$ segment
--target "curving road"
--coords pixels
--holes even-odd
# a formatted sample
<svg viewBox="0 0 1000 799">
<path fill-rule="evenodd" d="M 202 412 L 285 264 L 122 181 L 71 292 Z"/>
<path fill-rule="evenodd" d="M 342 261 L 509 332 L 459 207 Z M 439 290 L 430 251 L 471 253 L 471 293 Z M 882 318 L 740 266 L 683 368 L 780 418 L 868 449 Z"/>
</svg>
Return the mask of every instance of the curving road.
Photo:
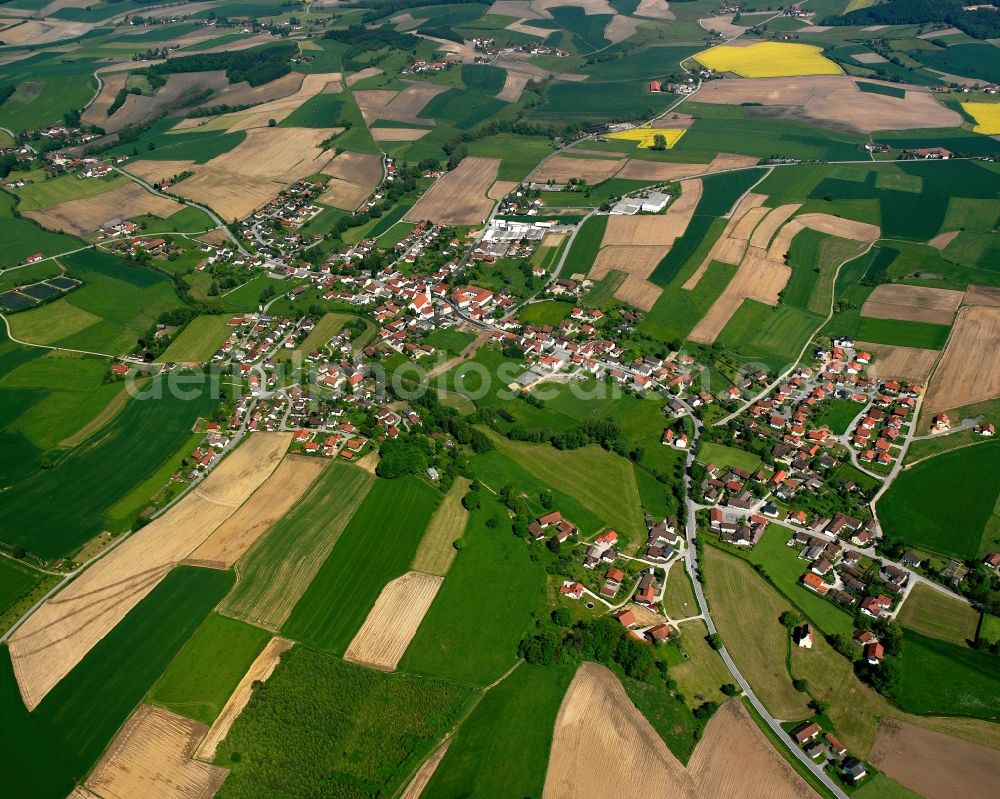
<svg viewBox="0 0 1000 799">
<path fill-rule="evenodd" d="M 687 499 L 685 530 L 687 540 L 685 563 L 693 585 L 696 598 L 710 635 L 717 632 L 703 588 L 695 543 L 697 532 L 696 512 L 699 506 L 692 500 L 690 469 L 695 459 L 695 452 L 703 426 L 687 404 L 682 402 L 694 423 L 695 432 L 688 451 L 683 482 L 684 492 Z M 776 718 L 771 716 L 741 673 L 723 644 L 719 652 L 729 671 L 752 705 L 783 744 L 824 786 L 837 799 L 848 799 L 847 794 L 791 740 Z"/>
</svg>

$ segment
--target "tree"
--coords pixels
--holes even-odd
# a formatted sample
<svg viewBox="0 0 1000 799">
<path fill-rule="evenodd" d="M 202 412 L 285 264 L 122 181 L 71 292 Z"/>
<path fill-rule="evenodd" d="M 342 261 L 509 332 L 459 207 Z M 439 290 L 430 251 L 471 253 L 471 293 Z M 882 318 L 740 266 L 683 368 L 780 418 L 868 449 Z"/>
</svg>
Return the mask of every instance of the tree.
<svg viewBox="0 0 1000 799">
<path fill-rule="evenodd" d="M 272 118 L 271 117 L 268 121 L 268 126 L 272 128 L 276 127 L 277 123 L 276 119 Z"/>
<path fill-rule="evenodd" d="M 480 508 L 481 504 L 481 500 L 480 495 L 476 492 L 470 491 L 463 497 L 462 502 L 463 506 L 469 511 L 474 511 Z"/>
<path fill-rule="evenodd" d="M 731 683 L 726 683 L 721 686 L 720 689 L 723 694 L 727 696 L 735 696 L 740 693 L 740 689 L 735 685 Z"/>
<path fill-rule="evenodd" d="M 717 651 L 721 650 L 723 645 L 721 637 L 718 633 L 713 633 L 706 637 L 706 640 L 713 649 Z"/>
<path fill-rule="evenodd" d="M 656 134 L 655 133 L 651 149 L 657 151 L 664 151 L 668 149 L 667 144 L 667 140 L 663 134 Z"/>
<path fill-rule="evenodd" d="M 569 609 L 565 607 L 560 607 L 552 612 L 551 616 L 554 623 L 562 627 L 569 627 L 572 623 L 572 615 Z"/>
<path fill-rule="evenodd" d="M 547 490 L 541 493 L 539 499 L 540 503 L 544 509 L 549 510 L 553 507 L 555 502 L 554 497 L 551 491 Z"/>
</svg>

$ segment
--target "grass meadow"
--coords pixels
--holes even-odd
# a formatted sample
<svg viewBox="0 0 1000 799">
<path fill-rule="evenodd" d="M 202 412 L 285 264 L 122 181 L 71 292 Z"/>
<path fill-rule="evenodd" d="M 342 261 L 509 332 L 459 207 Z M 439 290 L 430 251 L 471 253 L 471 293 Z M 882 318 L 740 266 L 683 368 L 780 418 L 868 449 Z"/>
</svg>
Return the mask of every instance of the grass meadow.
<svg viewBox="0 0 1000 799">
<path fill-rule="evenodd" d="M 899 622 L 905 627 L 925 636 L 952 643 L 964 647 L 967 641 L 975 639 L 980 616 L 969 604 L 921 584 L 917 584 L 910 591 L 898 615 Z"/>
<path fill-rule="evenodd" d="M 994 471 L 1000 452 L 1000 442 L 990 442 L 934 456 L 901 473 L 878 502 L 878 514 L 886 535 L 920 548 L 959 558 L 976 558 L 991 546 L 983 534 L 995 515 L 1000 489 L 995 482 L 984 478 Z"/>
<path fill-rule="evenodd" d="M 449 728 L 457 722 L 473 695 L 467 687 L 405 674 L 387 674 L 347 663 L 334 656 L 298 645 L 284 654 L 270 679 L 255 693 L 219 748 L 216 763 L 230 769 L 230 775 L 218 793 L 219 799 L 258 799 L 263 785 L 271 796 L 340 796 L 357 797 L 394 795 Z"/>
<path fill-rule="evenodd" d="M 228 322 L 229 317 L 224 316 L 202 315 L 192 320 L 171 343 L 161 357 L 162 361 L 187 362 L 208 362 L 228 338 L 230 333 Z"/>
<path fill-rule="evenodd" d="M 728 468 L 737 467 L 752 472 L 761 466 L 761 459 L 752 453 L 732 447 L 717 444 L 710 442 L 705 442 L 700 445 L 697 458 L 700 463 L 707 464 L 711 463 L 721 468 Z"/>
<path fill-rule="evenodd" d="M 31 715 L 72 775 L 79 779 L 92 767 L 125 720 L 212 608 L 232 586 L 235 578 L 234 573 L 180 566 L 176 568 L 103 639 L 99 642 L 67 676 L 50 691 Z"/>
<path fill-rule="evenodd" d="M 270 639 L 270 633 L 237 620 L 212 613 L 207 617 L 173 659 L 148 696 L 148 700 L 186 717 L 208 724 L 213 722 L 254 660 Z"/>
<path fill-rule="evenodd" d="M 386 584 L 408 570 L 432 515 L 441 498 L 440 492 L 416 477 L 408 476 L 395 480 L 377 480 L 357 510 L 281 630 L 287 637 L 340 653 L 346 649 Z"/>
<path fill-rule="evenodd" d="M 71 251 L 86 246 L 81 240 L 71 236 L 46 230 L 31 220 L 13 216 L 14 199 L 9 195 L 0 192 L 0 268 L 7 268 L 21 264 L 28 257 L 40 251 L 45 257 Z"/>
<path fill-rule="evenodd" d="M 449 799 L 460 796 L 470 799 L 493 799 L 499 797 L 541 796 L 543 788 L 556 718 L 563 697 L 573 676 L 572 667 L 542 667 L 522 664 L 496 687 L 488 691 L 454 737 L 448 751 L 422 794 L 422 799 Z"/>
<path fill-rule="evenodd" d="M 794 690 L 786 662 L 789 649 L 789 635 L 778 619 L 782 612 L 792 609 L 790 603 L 755 573 L 749 564 L 712 546 L 705 546 L 703 558 L 703 569 L 707 574 L 706 591 L 723 642 L 739 668 L 770 713 L 782 719 L 801 719 L 810 715 L 806 696 Z"/>
<path fill-rule="evenodd" d="M 1000 713 L 1000 674 L 996 667 L 996 656 L 988 652 L 973 650 L 908 630 L 904 633 L 900 684 L 897 694 L 899 705 L 904 709 L 914 713 L 930 713 L 971 716 L 986 719 L 995 719 Z"/>
<path fill-rule="evenodd" d="M 547 444 L 535 444 L 515 442 L 492 434 L 491 439 L 499 451 L 552 487 L 574 498 L 608 526 L 634 541 L 645 535 L 641 504 L 633 470 L 627 460 L 596 445 L 592 445 L 571 451 L 560 450 Z"/>
<path fill-rule="evenodd" d="M 5 520 L 4 540 L 8 543 L 22 546 L 45 560 L 70 553 L 106 528 L 105 513 L 110 506 L 159 468 L 165 453 L 174 452 L 187 437 L 196 418 L 209 415 L 216 404 L 207 391 L 192 399 L 182 400 L 163 390 L 161 399 L 131 400 L 113 420 L 90 440 L 57 459 L 50 468 L 32 472 L 0 494 L 0 512 Z M 153 382 L 151 391 L 163 386 L 161 382 Z M 44 514 L 39 513 L 40 506 L 46 509 Z"/>
<path fill-rule="evenodd" d="M 941 350 L 947 341 L 950 329 L 947 325 L 888 319 L 879 319 L 862 316 L 856 334 L 859 340 L 875 343 L 926 349 Z"/>
<path fill-rule="evenodd" d="M 527 543 L 511 534 L 506 511 L 487 489 L 482 489 L 482 507 L 472 512 L 464 534 L 465 546 L 457 555 L 435 599 L 399 665 L 400 670 L 471 684 L 486 685 L 500 677 L 517 659 L 517 645 L 532 623 L 532 614 L 544 600 L 545 576 L 541 562 L 531 559 Z M 486 525 L 492 518 L 499 520 L 495 528 Z"/>
<path fill-rule="evenodd" d="M 852 401 L 835 398 L 821 408 L 819 412 L 812 421 L 817 427 L 827 425 L 833 433 L 839 435 L 846 433 L 850 423 L 864 408 L 857 403 Z"/>
<path fill-rule="evenodd" d="M 304 497 L 262 537 L 237 565 L 242 579 L 220 606 L 220 612 L 274 630 L 279 629 L 307 587 L 375 482 L 375 478 L 361 469 L 346 463 L 334 462 L 329 464 Z"/>
</svg>

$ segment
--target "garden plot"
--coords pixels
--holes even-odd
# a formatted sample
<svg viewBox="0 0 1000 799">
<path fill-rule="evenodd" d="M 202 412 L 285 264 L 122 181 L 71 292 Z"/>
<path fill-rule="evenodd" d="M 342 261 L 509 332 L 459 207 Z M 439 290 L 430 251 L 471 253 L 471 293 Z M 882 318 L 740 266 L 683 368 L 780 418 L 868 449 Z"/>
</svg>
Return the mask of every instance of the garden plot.
<svg viewBox="0 0 1000 799">
<path fill-rule="evenodd" d="M 166 513 L 137 532 L 40 607 L 10 638 L 10 653 L 21 692 L 27 707 L 32 710 L 44 696 L 178 564 L 234 513 L 273 472 L 290 444 L 291 433 L 257 433 L 232 453 L 199 485 Z"/>
<path fill-rule="evenodd" d="M 197 743 L 207 732 L 206 725 L 176 715 L 164 709 L 143 704 L 121 730 L 86 782 L 86 788 L 103 799 L 211 799 L 229 774 L 226 769 L 191 759 Z"/>
</svg>

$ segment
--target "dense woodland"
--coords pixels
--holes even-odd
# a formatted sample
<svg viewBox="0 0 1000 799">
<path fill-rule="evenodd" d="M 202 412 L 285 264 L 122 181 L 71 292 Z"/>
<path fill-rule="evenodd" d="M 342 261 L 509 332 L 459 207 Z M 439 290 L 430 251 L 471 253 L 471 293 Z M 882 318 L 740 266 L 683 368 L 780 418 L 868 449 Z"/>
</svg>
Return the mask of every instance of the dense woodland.
<svg viewBox="0 0 1000 799">
<path fill-rule="evenodd" d="M 982 3 L 995 7 L 965 10 L 962 3 L 957 0 L 890 0 L 883 3 L 860 9 L 841 15 L 828 16 L 822 20 L 822 25 L 855 26 L 944 23 L 958 28 L 969 35 L 982 40 L 1000 36 L 1000 10 L 996 1 Z"/>
</svg>

